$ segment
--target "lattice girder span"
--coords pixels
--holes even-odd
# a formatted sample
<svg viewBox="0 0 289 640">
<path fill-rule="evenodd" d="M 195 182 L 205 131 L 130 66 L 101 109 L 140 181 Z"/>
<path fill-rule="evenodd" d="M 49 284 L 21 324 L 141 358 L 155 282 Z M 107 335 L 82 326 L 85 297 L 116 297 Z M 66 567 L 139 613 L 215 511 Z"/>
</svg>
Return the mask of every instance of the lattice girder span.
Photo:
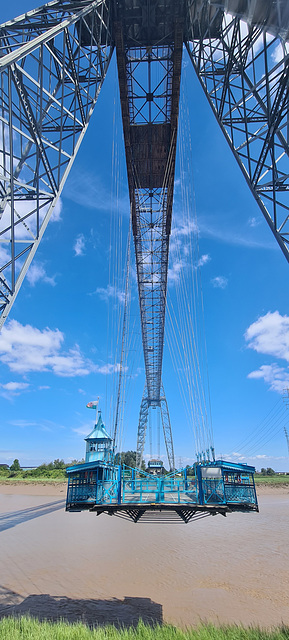
<svg viewBox="0 0 289 640">
<path fill-rule="evenodd" d="M 132 225 L 135 248 L 143 345 L 148 401 L 159 403 L 161 382 L 167 285 L 169 238 L 171 226 L 177 131 L 184 20 L 183 2 L 171 0 L 153 3 L 135 3 L 133 9 L 130 2 L 124 0 L 117 3 L 114 32 L 118 69 L 129 191 L 132 214 Z"/>
</svg>

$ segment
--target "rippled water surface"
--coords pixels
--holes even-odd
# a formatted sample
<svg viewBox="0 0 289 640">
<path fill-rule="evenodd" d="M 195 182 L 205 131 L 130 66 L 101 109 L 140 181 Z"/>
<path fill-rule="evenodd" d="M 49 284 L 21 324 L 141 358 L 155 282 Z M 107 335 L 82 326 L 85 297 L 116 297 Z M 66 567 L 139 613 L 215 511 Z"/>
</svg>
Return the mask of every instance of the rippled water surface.
<svg viewBox="0 0 289 640">
<path fill-rule="evenodd" d="M 98 517 L 89 513 L 65 513 L 63 495 L 38 496 L 0 494 L 0 613 L 28 611 L 40 617 L 64 617 L 88 621 L 132 623 L 140 616 L 146 619 L 163 620 L 184 626 L 195 624 L 200 620 L 250 624 L 255 623 L 265 626 L 283 623 L 289 624 L 289 491 L 282 494 L 260 496 L 260 514 L 231 514 L 225 518 L 217 516 L 186 525 L 135 524 L 104 515 Z"/>
</svg>

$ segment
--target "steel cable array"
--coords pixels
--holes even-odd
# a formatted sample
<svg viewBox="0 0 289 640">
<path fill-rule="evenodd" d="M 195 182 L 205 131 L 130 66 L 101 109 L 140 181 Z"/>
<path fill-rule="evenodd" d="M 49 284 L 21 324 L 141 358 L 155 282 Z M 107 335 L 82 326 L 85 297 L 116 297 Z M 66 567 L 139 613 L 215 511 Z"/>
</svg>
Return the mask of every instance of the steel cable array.
<svg viewBox="0 0 289 640">
<path fill-rule="evenodd" d="M 199 253 L 198 234 L 192 164 L 192 144 L 190 132 L 188 107 L 184 90 L 180 104 L 179 132 L 178 145 L 179 152 L 181 203 L 178 211 L 175 202 L 175 211 L 171 243 L 171 266 L 169 270 L 169 277 L 174 280 L 176 285 L 171 295 L 169 290 L 167 312 L 167 326 L 166 335 L 174 369 L 177 375 L 179 388 L 186 414 L 188 424 L 192 431 L 195 443 L 196 453 L 201 454 L 208 458 L 213 447 L 213 441 L 205 334 L 203 296 L 201 277 L 201 270 L 202 260 Z"/>
</svg>

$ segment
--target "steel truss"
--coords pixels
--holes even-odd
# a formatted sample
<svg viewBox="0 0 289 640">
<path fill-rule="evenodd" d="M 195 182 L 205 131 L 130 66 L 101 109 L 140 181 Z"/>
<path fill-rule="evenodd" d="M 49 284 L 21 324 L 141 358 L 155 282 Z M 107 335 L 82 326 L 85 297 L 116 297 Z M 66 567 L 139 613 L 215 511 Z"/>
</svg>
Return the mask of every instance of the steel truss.
<svg viewBox="0 0 289 640">
<path fill-rule="evenodd" d="M 105 0 L 87 0 L 75 1 L 57 0 L 5 24 L 0 27 L 0 71 L 1 75 L 0 96 L 0 223 L 0 328 L 8 315 L 25 275 L 38 247 L 48 222 L 52 215 L 86 130 L 108 67 L 112 52 L 110 3 Z"/>
<path fill-rule="evenodd" d="M 168 407 L 163 385 L 161 383 L 160 396 L 158 401 L 151 401 L 148 397 L 147 384 L 146 382 L 144 390 L 140 409 L 138 430 L 137 437 L 136 468 L 140 470 L 143 457 L 148 421 L 150 407 L 159 407 L 160 409 L 164 439 L 166 448 L 170 471 L 174 471 L 175 467 L 174 451 L 172 433 Z"/>
<path fill-rule="evenodd" d="M 273 3 L 260 0 L 242 2 L 230 0 L 215 2 L 188 0 L 188 17 L 189 27 L 187 35 L 186 46 L 199 79 L 217 119 L 252 192 L 287 260 L 289 261 L 289 203 L 288 199 L 289 183 L 289 118 L 288 114 L 289 78 L 289 38 L 289 4 L 280 0 Z"/>
</svg>

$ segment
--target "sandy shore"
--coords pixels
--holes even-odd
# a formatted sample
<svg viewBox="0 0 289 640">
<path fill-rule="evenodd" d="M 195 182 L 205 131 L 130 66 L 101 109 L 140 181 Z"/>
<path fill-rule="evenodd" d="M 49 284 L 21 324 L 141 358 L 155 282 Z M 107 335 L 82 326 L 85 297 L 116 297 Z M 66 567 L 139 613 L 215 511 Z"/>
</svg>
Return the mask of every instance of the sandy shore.
<svg viewBox="0 0 289 640">
<path fill-rule="evenodd" d="M 66 488 L 65 484 L 45 485 L 0 485 L 0 541 L 1 545 L 0 566 L 0 615 L 28 612 L 39 618 L 81 620 L 91 624 L 110 622 L 132 625 L 141 617 L 147 621 L 170 622 L 184 627 L 198 624 L 200 620 L 222 623 L 258 624 L 266 627 L 284 623 L 289 625 L 289 487 L 258 487 L 260 514 L 230 514 L 226 519 L 220 516 L 207 518 L 187 525 L 134 524 L 117 518 L 104 515 L 98 517 L 89 513 L 66 513 L 64 509 Z"/>
</svg>

